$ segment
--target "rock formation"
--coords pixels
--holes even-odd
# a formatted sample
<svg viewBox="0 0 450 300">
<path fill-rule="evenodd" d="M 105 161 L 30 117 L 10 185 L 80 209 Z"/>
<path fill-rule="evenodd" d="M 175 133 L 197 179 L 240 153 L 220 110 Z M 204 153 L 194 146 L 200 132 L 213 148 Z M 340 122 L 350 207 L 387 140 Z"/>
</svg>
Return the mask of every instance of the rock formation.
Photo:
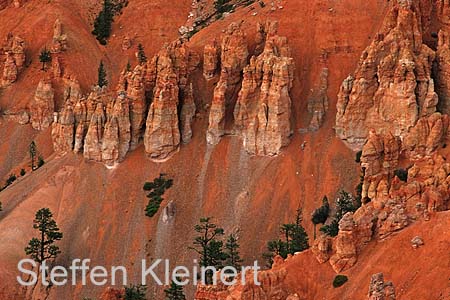
<svg viewBox="0 0 450 300">
<path fill-rule="evenodd" d="M 247 272 L 245 275 L 245 285 L 241 285 L 241 274 L 239 274 L 237 278 L 238 284 L 228 287 L 222 284 L 205 286 L 201 285 L 198 285 L 194 298 L 196 300 L 207 300 L 216 299 L 220 300 L 233 299 L 279 299 L 281 300 L 292 299 L 293 295 L 289 295 L 289 290 L 284 281 L 288 272 L 283 268 L 282 268 L 258 272 L 258 280 L 261 284 L 257 286 L 254 282 L 254 276 L 252 272 Z"/>
<path fill-rule="evenodd" d="M 408 153 L 412 158 L 420 158 L 429 155 L 446 141 L 448 137 L 450 121 L 447 114 L 442 115 L 439 113 L 435 113 L 427 117 L 420 118 L 417 123 L 409 132 L 404 139 L 403 146 Z"/>
<path fill-rule="evenodd" d="M 146 89 L 154 87 L 153 96 L 153 100 L 148 112 L 144 137 L 144 141 L 145 149 L 149 157 L 156 160 L 166 159 L 179 148 L 181 137 L 179 125 L 180 121 L 179 111 L 182 111 L 181 119 L 186 141 L 190 138 L 189 130 L 193 106 L 193 97 L 190 85 L 188 84 L 189 78 L 189 74 L 195 69 L 199 62 L 196 54 L 190 51 L 182 41 L 175 41 L 160 51 L 147 68 L 146 74 L 144 78 Z M 183 104 L 187 105 L 183 110 Z"/>
<path fill-rule="evenodd" d="M 214 77 L 216 74 L 220 66 L 219 62 L 220 58 L 220 49 L 216 39 L 211 43 L 206 45 L 205 44 L 204 52 L 203 73 L 204 77 L 208 80 Z"/>
<path fill-rule="evenodd" d="M 187 89 L 187 94 L 183 96 L 183 101 L 180 114 L 181 136 L 183 143 L 187 143 L 190 142 L 193 133 L 192 132 L 191 124 L 196 112 L 196 107 L 194 99 L 192 82 Z"/>
<path fill-rule="evenodd" d="M 54 92 L 50 78 L 45 78 L 40 81 L 38 85 L 32 102 L 30 106 L 31 124 L 33 128 L 37 130 L 41 130 L 45 129 L 49 127 L 53 120 L 54 109 L 55 105 L 54 100 Z"/>
<path fill-rule="evenodd" d="M 57 154 L 62 155 L 72 151 L 74 146 L 75 124 L 75 120 L 72 106 L 68 103 L 60 113 L 55 113 L 55 119 L 52 125 L 52 137 L 54 149 Z"/>
<path fill-rule="evenodd" d="M 145 122 L 145 119 L 147 110 L 147 106 L 145 94 L 144 77 L 144 71 L 142 66 L 138 65 L 133 71 L 130 75 L 127 83 L 127 87 L 123 90 L 127 92 L 125 93 L 129 99 L 130 110 L 131 132 L 131 138 L 130 147 L 133 151 L 137 146 L 142 136 L 143 132 L 142 133 Z"/>
<path fill-rule="evenodd" d="M 178 116 L 177 111 L 179 91 L 176 74 L 169 70 L 165 75 L 159 74 L 154 98 L 149 110 L 144 138 L 144 143 L 146 151 L 152 159 L 165 159 L 172 153 L 177 150 L 180 143 L 180 134 L 178 124 Z"/>
<path fill-rule="evenodd" d="M 4 87 L 9 85 L 13 83 L 17 80 L 19 72 L 22 70 L 25 64 L 25 41 L 20 37 L 9 34 L 6 40 L 6 45 L 2 48 L 6 55 L 5 63 L 4 63 L 2 76 L 0 82 L 0 87 Z"/>
<path fill-rule="evenodd" d="M 63 33 L 62 28 L 62 24 L 60 20 L 58 19 L 57 18 L 54 24 L 54 31 L 51 49 L 52 54 L 53 53 L 59 53 L 66 50 L 67 46 L 67 35 Z"/>
<path fill-rule="evenodd" d="M 120 94 L 114 103 L 110 103 L 112 109 L 108 114 L 108 119 L 105 125 L 102 147 L 102 161 L 111 166 L 123 160 L 130 148 L 131 134 L 130 109 L 129 101 L 124 94 Z"/>
<path fill-rule="evenodd" d="M 98 102 L 95 110 L 91 118 L 90 122 L 85 139 L 84 144 L 84 149 L 83 154 L 86 159 L 95 161 L 100 162 L 102 161 L 102 146 L 104 130 L 104 127 L 106 120 L 103 103 L 102 102 Z"/>
<path fill-rule="evenodd" d="M 313 90 L 312 94 L 308 100 L 308 112 L 312 114 L 312 118 L 309 125 L 309 131 L 317 131 L 321 126 L 324 120 L 325 113 L 328 109 L 328 98 L 327 94 L 328 88 L 328 76 L 329 72 L 328 68 L 324 67 L 321 71 L 319 78 L 319 83 L 317 87 Z"/>
<path fill-rule="evenodd" d="M 390 282 L 385 282 L 384 279 L 383 273 L 380 273 L 372 275 L 370 285 L 369 287 L 368 300 L 395 300 L 396 298 L 394 285 Z"/>
<path fill-rule="evenodd" d="M 225 132 L 225 115 L 226 107 L 233 104 L 232 101 L 238 84 L 241 79 L 241 72 L 247 64 L 248 51 L 244 33 L 241 29 L 239 23 L 232 23 L 228 26 L 221 43 L 221 72 L 220 79 L 216 86 L 209 116 L 209 125 L 207 133 L 207 142 L 214 145 L 218 143 Z"/>
<path fill-rule="evenodd" d="M 348 213 L 339 221 L 339 232 L 336 238 L 335 243 L 336 252 L 330 259 L 330 263 L 334 270 L 339 273 L 348 269 L 356 263 L 357 259 L 357 250 L 355 232 L 355 224 L 352 213 Z"/>
<path fill-rule="evenodd" d="M 263 53 L 257 57 L 253 56 L 249 64 L 244 70 L 244 77 L 234 112 L 235 124 L 242 135 L 244 148 L 251 154 L 264 155 L 275 155 L 279 153 L 281 148 L 288 144 L 291 133 L 290 119 L 291 115 L 291 103 L 290 92 L 294 77 L 294 63 L 285 37 L 273 36 L 266 40 L 265 47 Z"/>
<path fill-rule="evenodd" d="M 439 100 L 438 107 L 439 111 L 446 114 L 450 114 L 450 47 L 450 37 L 447 31 L 443 30 L 440 30 L 438 36 L 438 45 L 436 55 L 436 63 L 435 67 L 436 81 L 436 90 L 439 96 Z"/>
<path fill-rule="evenodd" d="M 438 100 L 431 75 L 431 68 L 435 55 L 434 51 L 422 43 L 422 30 L 420 5 L 416 2 L 396 0 L 391 2 L 391 6 L 381 30 L 368 48 L 363 52 L 358 67 L 353 76 L 349 76 L 343 83 L 338 97 L 336 123 L 336 134 L 351 145 L 360 147 L 366 139 L 369 129 L 375 128 L 378 133 L 386 133 L 390 132 L 396 136 L 404 136 L 420 117 L 429 115 L 436 111 L 436 107 Z"/>
</svg>

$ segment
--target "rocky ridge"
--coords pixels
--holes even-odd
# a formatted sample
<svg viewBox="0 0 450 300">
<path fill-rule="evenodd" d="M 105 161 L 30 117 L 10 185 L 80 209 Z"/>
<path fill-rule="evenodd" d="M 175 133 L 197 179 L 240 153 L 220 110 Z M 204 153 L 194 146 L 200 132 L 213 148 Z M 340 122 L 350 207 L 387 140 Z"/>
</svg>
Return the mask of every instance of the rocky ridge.
<svg viewBox="0 0 450 300">
<path fill-rule="evenodd" d="M 371 44 L 363 53 L 354 75 L 350 75 L 342 84 L 338 97 L 336 121 L 336 135 L 356 147 L 361 147 L 367 137 L 369 130 L 376 127 L 377 133 L 386 133 L 390 132 L 396 136 L 404 136 L 410 128 L 414 126 L 420 117 L 428 116 L 436 111 L 438 99 L 431 76 L 432 64 L 435 57 L 435 52 L 422 42 L 422 14 L 418 2 L 397 0 L 393 2 L 382 27 Z"/>
<path fill-rule="evenodd" d="M 25 66 L 25 47 L 26 47 L 24 39 L 18 36 L 14 36 L 11 32 L 7 36 L 1 49 L 2 54 L 4 53 L 5 57 L 3 67 L 2 76 L 0 79 L 0 87 L 5 87 L 10 85 L 16 81 L 20 72 Z"/>
</svg>

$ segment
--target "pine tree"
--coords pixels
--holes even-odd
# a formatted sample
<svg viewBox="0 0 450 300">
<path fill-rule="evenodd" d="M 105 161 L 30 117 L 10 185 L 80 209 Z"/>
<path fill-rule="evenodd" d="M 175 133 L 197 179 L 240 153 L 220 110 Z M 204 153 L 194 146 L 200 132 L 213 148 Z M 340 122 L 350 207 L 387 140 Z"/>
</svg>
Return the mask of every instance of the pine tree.
<svg viewBox="0 0 450 300">
<path fill-rule="evenodd" d="M 199 256 L 199 264 L 204 267 L 211 266 L 217 269 L 221 268 L 222 264 L 226 257 L 222 249 L 224 243 L 216 239 L 219 237 L 224 235 L 224 230 L 215 224 L 211 222 L 211 217 L 206 218 L 201 218 L 200 223 L 194 227 L 195 230 L 198 234 L 193 243 L 194 247 L 189 247 L 190 249 L 195 251 Z M 206 273 L 206 283 L 208 284 L 212 283 L 213 276 L 212 271 L 208 270 Z"/>
<path fill-rule="evenodd" d="M 147 62 L 147 58 L 145 54 L 144 48 L 142 44 L 138 44 L 138 60 L 140 65 L 141 63 L 141 65 L 146 63 Z"/>
<path fill-rule="evenodd" d="M 33 238 L 30 240 L 28 245 L 25 249 L 25 253 L 33 259 L 40 264 L 45 260 L 49 259 L 53 259 L 57 257 L 57 255 L 61 253 L 59 247 L 55 245 L 55 242 L 61 240 L 63 236 L 58 227 L 56 222 L 53 218 L 53 215 L 49 208 L 42 208 L 36 212 L 33 228 L 39 231 L 39 238 Z"/>
<path fill-rule="evenodd" d="M 102 60 L 101 60 L 99 65 L 98 72 L 98 85 L 99 87 L 103 87 L 107 85 L 108 83 L 107 79 L 106 78 L 107 76 L 105 68 Z"/>
<path fill-rule="evenodd" d="M 225 244 L 225 256 L 226 254 L 225 266 L 231 266 L 237 269 L 241 268 L 241 264 L 243 260 L 241 259 L 239 251 L 240 246 L 238 242 L 237 238 L 234 234 L 230 234 Z"/>
<path fill-rule="evenodd" d="M 45 67 L 47 63 L 51 62 L 52 58 L 51 56 L 51 52 L 45 48 L 41 50 L 39 57 L 39 59 L 42 64 L 42 69 L 40 70 L 45 70 Z"/>
<path fill-rule="evenodd" d="M 145 295 L 147 290 L 146 286 L 140 285 L 130 285 L 129 287 L 125 287 L 125 300 L 144 300 L 146 299 Z"/>
<path fill-rule="evenodd" d="M 169 288 L 164 290 L 166 296 L 166 300 L 185 300 L 186 298 L 183 291 L 183 287 L 179 285 L 178 285 L 173 281 L 172 281 Z"/>
<path fill-rule="evenodd" d="M 354 212 L 356 209 L 354 202 L 353 196 L 349 193 L 344 190 L 341 190 L 336 200 L 336 218 L 340 221 L 344 215 L 348 212 Z"/>
<path fill-rule="evenodd" d="M 282 235 L 283 239 L 268 242 L 268 253 L 264 253 L 263 256 L 271 266 L 272 260 L 274 256 L 279 255 L 286 259 L 288 254 L 294 254 L 305 250 L 309 248 L 308 240 L 308 236 L 305 230 L 301 224 L 302 222 L 302 210 L 298 209 L 296 213 L 295 223 L 290 223 L 281 225 L 280 230 L 280 234 Z"/>
<path fill-rule="evenodd" d="M 31 159 L 31 166 L 33 172 L 36 169 L 35 160 L 37 152 L 37 148 L 35 143 L 33 140 L 30 144 L 29 149 L 29 151 Z"/>
<path fill-rule="evenodd" d="M 314 225 L 314 240 L 316 237 L 316 225 L 319 224 L 325 224 L 329 216 L 330 207 L 329 206 L 328 198 L 324 195 L 322 202 L 322 206 L 318 208 L 313 212 L 311 220 Z"/>
<path fill-rule="evenodd" d="M 94 22 L 94 29 L 92 32 L 93 35 L 95 35 L 100 44 L 105 45 L 107 44 L 107 40 L 110 36 L 111 32 L 113 19 L 114 15 L 114 6 L 111 0 L 104 0 L 102 9 L 99 14 L 96 18 Z"/>
</svg>

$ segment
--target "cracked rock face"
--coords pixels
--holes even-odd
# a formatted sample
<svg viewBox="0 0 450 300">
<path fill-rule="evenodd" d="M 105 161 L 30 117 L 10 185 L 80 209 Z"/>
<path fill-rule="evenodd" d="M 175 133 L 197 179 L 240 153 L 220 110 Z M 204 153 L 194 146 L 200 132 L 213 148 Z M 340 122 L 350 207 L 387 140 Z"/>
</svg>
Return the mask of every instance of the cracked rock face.
<svg viewBox="0 0 450 300">
<path fill-rule="evenodd" d="M 231 23 L 228 27 L 222 39 L 221 46 L 221 53 L 220 57 L 221 67 L 220 78 L 214 90 L 214 94 L 211 106 L 209 118 L 209 124 L 206 138 L 208 143 L 213 145 L 218 144 L 221 138 L 225 133 L 226 107 L 232 105 L 233 96 L 237 92 L 238 84 L 241 79 L 241 72 L 247 64 L 248 50 L 244 32 L 241 29 L 240 24 L 236 23 Z"/>
<path fill-rule="evenodd" d="M 243 145 L 248 153 L 259 155 L 275 155 L 280 153 L 282 147 L 288 145 L 291 132 L 290 118 L 291 114 L 291 102 L 290 93 L 294 77 L 294 62 L 290 55 L 290 50 L 286 38 L 274 35 L 266 40 L 264 51 L 257 57 L 253 56 L 249 64 L 244 70 L 244 77 L 242 85 L 234 111 L 235 124 L 243 139 Z"/>
<path fill-rule="evenodd" d="M 370 129 L 374 127 L 378 134 L 390 132 L 396 136 L 404 136 L 410 128 L 414 126 L 420 117 L 427 116 L 435 112 L 438 98 L 434 90 L 434 83 L 431 77 L 431 67 L 436 54 L 422 42 L 422 33 L 421 14 L 419 6 L 416 2 L 396 0 L 392 2 L 391 6 L 381 30 L 371 44 L 363 53 L 356 71 L 343 82 L 338 97 L 336 123 L 336 133 L 338 137 L 347 141 L 352 146 L 361 147 L 365 140 Z"/>
<path fill-rule="evenodd" d="M 370 285 L 369 287 L 368 300 L 394 300 L 396 299 L 395 290 L 393 283 L 389 281 L 385 283 L 383 273 L 378 273 L 373 275 L 372 274 Z"/>
<path fill-rule="evenodd" d="M 34 129 L 39 130 L 43 130 L 49 127 L 53 121 L 54 107 L 55 106 L 54 99 L 54 92 L 50 78 L 45 78 L 40 81 L 38 85 L 35 93 L 34 98 L 30 106 L 31 124 Z"/>
<path fill-rule="evenodd" d="M 4 87 L 8 86 L 17 81 L 19 73 L 23 68 L 25 64 L 25 41 L 21 37 L 10 34 L 6 38 L 6 43 L 3 47 L 4 52 L 5 50 L 6 58 L 3 67 L 3 71 L 2 76 L 0 79 L 0 87 Z"/>
</svg>

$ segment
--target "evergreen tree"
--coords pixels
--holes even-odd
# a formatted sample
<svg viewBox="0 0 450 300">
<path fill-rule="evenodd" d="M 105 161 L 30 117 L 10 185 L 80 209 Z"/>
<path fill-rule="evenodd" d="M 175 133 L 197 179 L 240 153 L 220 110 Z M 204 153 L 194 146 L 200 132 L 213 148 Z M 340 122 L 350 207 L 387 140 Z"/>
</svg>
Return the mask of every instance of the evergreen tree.
<svg viewBox="0 0 450 300">
<path fill-rule="evenodd" d="M 349 193 L 344 190 L 341 190 L 336 200 L 336 218 L 340 221 L 344 215 L 348 212 L 354 212 L 356 209 L 354 202 L 353 196 Z"/>
<path fill-rule="evenodd" d="M 94 22 L 94 29 L 92 32 L 93 35 L 95 35 L 100 44 L 105 45 L 107 44 L 107 40 L 110 36 L 111 32 L 113 19 L 114 15 L 114 6 L 111 0 L 104 0 L 102 9 L 99 14 L 96 18 Z"/>
<path fill-rule="evenodd" d="M 140 65 L 141 63 L 141 65 L 146 63 L 147 62 L 147 58 L 145 54 L 144 48 L 142 44 L 138 44 L 138 60 Z"/>
<path fill-rule="evenodd" d="M 45 70 L 45 67 L 47 63 L 51 62 L 52 58 L 51 56 L 51 52 L 45 48 L 41 50 L 39 57 L 39 59 L 42 64 L 42 69 L 40 70 Z"/>
<path fill-rule="evenodd" d="M 37 148 L 35 143 L 33 140 L 30 144 L 29 149 L 29 151 L 31 159 L 31 166 L 33 172 L 36 168 L 35 161 L 37 152 Z"/>
<path fill-rule="evenodd" d="M 183 291 L 183 287 L 179 285 L 178 285 L 173 281 L 172 281 L 169 288 L 164 290 L 166 296 L 166 300 L 185 300 L 186 298 Z"/>
<path fill-rule="evenodd" d="M 150 192 L 147 195 L 149 201 L 145 209 L 146 216 L 153 217 L 158 211 L 163 200 L 164 200 L 163 196 L 166 190 L 168 190 L 173 184 L 173 179 L 167 179 L 165 174 L 160 174 L 160 176 L 152 181 L 154 182 L 145 182 L 143 189 Z"/>
<path fill-rule="evenodd" d="M 269 268 L 272 266 L 273 262 L 273 258 L 276 256 L 287 257 L 287 252 L 286 247 L 287 245 L 280 239 L 276 240 L 272 240 L 268 242 L 267 247 L 268 252 L 263 253 L 262 257 L 266 260 L 267 264 L 266 266 Z"/>
<path fill-rule="evenodd" d="M 241 264 L 243 260 L 241 259 L 239 251 L 240 246 L 237 239 L 236 235 L 232 234 L 230 234 L 225 244 L 225 256 L 226 254 L 225 266 L 231 266 L 237 269 L 241 268 Z"/>
<path fill-rule="evenodd" d="M 146 299 L 145 295 L 147 290 L 146 286 L 140 285 L 130 285 L 129 287 L 125 287 L 125 300 L 144 300 Z"/>
<path fill-rule="evenodd" d="M 311 220 L 314 225 L 314 240 L 316 237 L 316 225 L 319 224 L 325 224 L 325 223 L 329 216 L 330 207 L 329 206 L 328 198 L 324 195 L 322 202 L 322 206 L 318 208 L 313 212 Z"/>
<path fill-rule="evenodd" d="M 25 249 L 25 253 L 33 259 L 40 264 L 45 260 L 49 259 L 53 259 L 57 257 L 57 255 L 61 253 L 59 247 L 55 245 L 55 242 L 61 240 L 63 236 L 58 227 L 56 222 L 53 218 L 53 215 L 49 208 L 42 208 L 36 212 L 33 228 L 39 231 L 39 238 L 33 238 L 30 240 L 28 245 Z"/>
<path fill-rule="evenodd" d="M 103 87 L 107 85 L 108 83 L 107 79 L 106 78 L 107 76 L 105 68 L 102 60 L 101 60 L 99 65 L 98 72 L 98 86 Z"/>
<path fill-rule="evenodd" d="M 339 231 L 339 224 L 336 218 L 329 224 L 325 225 L 320 228 L 320 231 L 332 237 L 337 236 L 337 235 Z"/>
<path fill-rule="evenodd" d="M 38 157 L 38 161 L 37 168 L 38 168 L 42 167 L 45 163 L 45 162 L 42 156 L 40 156 Z"/>
<path fill-rule="evenodd" d="M 355 205 L 355 201 L 352 195 L 344 190 L 341 190 L 338 195 L 335 201 L 336 209 L 336 213 L 334 217 L 332 222 L 321 227 L 320 231 L 331 236 L 336 236 L 339 231 L 339 222 L 346 213 L 350 212 L 354 212 L 357 208 Z"/>
<path fill-rule="evenodd" d="M 24 176 L 26 173 L 25 169 L 22 168 L 20 171 L 20 176 Z"/>
<path fill-rule="evenodd" d="M 223 236 L 224 230 L 215 224 L 211 222 L 211 217 L 206 218 L 201 218 L 200 223 L 194 227 L 195 230 L 198 234 L 193 243 L 194 247 L 189 248 L 193 250 L 199 255 L 199 262 L 200 266 L 206 267 L 211 266 L 217 269 L 221 268 L 223 262 L 226 258 L 226 256 L 222 249 L 224 244 L 216 238 Z M 213 276 L 211 269 L 206 272 L 206 283 L 211 285 Z"/>
<path fill-rule="evenodd" d="M 268 241 L 268 253 L 263 254 L 263 257 L 267 259 L 269 264 L 272 265 L 272 258 L 277 255 L 279 255 L 286 259 L 288 254 L 294 254 L 305 250 L 309 248 L 308 239 L 307 233 L 301 224 L 302 222 L 302 210 L 298 209 L 296 213 L 296 218 L 295 223 L 290 223 L 281 225 L 280 232 L 284 240 L 281 239 L 273 241 Z"/>
</svg>

